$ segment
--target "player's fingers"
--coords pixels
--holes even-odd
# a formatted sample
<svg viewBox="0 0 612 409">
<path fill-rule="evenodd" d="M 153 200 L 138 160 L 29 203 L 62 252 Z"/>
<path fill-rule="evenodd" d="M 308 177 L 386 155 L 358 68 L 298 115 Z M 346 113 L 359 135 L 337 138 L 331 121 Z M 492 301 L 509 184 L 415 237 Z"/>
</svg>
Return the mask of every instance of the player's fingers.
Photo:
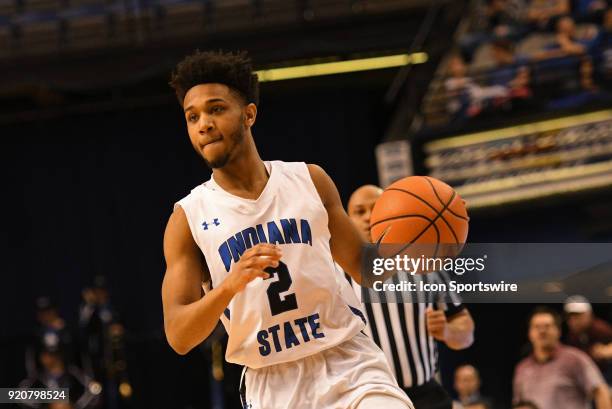
<svg viewBox="0 0 612 409">
<path fill-rule="evenodd" d="M 266 272 L 260 269 L 254 268 L 250 268 L 245 271 L 245 275 L 247 276 L 249 281 L 251 281 L 259 277 L 263 278 L 261 279 L 266 279 L 270 277 L 269 273 Z"/>
<path fill-rule="evenodd" d="M 262 243 L 257 245 L 250 249 L 248 254 L 244 253 L 248 257 L 267 256 L 280 258 L 282 255 L 281 249 L 276 246 L 265 243 Z"/>
<path fill-rule="evenodd" d="M 253 260 L 253 266 L 256 268 L 263 270 L 269 267 L 273 267 L 274 268 L 279 266 L 280 260 L 279 258 L 267 256 L 261 256 L 263 257 L 258 257 Z"/>
<path fill-rule="evenodd" d="M 263 270 L 269 267 L 278 267 L 280 258 L 271 256 L 260 256 L 254 257 L 249 261 L 249 267 Z"/>
<path fill-rule="evenodd" d="M 276 245 L 268 243 L 259 243 L 254 246 L 250 249 L 256 254 L 259 254 L 260 252 L 273 251 L 280 251 L 280 248 Z"/>
</svg>

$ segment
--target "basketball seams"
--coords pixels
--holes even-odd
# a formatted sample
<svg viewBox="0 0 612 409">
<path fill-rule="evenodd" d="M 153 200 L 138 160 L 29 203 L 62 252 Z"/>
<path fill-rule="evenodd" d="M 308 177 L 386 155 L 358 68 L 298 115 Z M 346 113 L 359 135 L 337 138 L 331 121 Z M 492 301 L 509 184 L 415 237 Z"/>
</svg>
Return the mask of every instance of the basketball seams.
<svg viewBox="0 0 612 409">
<path fill-rule="evenodd" d="M 421 214 L 405 214 L 403 215 L 390 217 L 376 222 L 375 223 L 370 225 L 370 229 L 377 225 L 384 222 L 392 220 L 396 220 L 404 218 L 415 217 L 417 217 L 425 219 L 429 222 L 432 223 L 434 219 L 433 220 L 430 218 Z"/>
<path fill-rule="evenodd" d="M 434 186 L 429 177 L 425 176 L 424 179 L 428 182 L 432 189 L 434 193 L 442 205 L 444 204 L 437 191 Z M 455 213 L 452 209 L 448 208 L 448 212 L 457 217 L 466 221 L 469 221 L 469 219 L 465 217 Z"/>
<path fill-rule="evenodd" d="M 437 217 L 432 220 L 422 215 L 405 215 L 403 216 L 397 216 L 390 218 L 378 222 L 376 223 L 381 223 L 385 221 L 395 220 L 404 218 L 415 217 L 420 217 L 425 219 L 429 221 L 429 224 L 423 229 L 421 231 L 416 237 L 405 246 L 397 252 L 394 256 L 399 254 L 406 250 L 409 247 L 424 234 L 429 228 L 433 227 L 436 233 L 436 245 L 434 254 L 434 258 L 437 254 L 439 245 L 440 233 L 438 228 L 435 223 Z M 380 236 L 376 241 L 380 240 Z"/>
<path fill-rule="evenodd" d="M 442 213 L 446 210 L 451 210 L 448 207 L 456 196 L 456 192 L 454 190 L 449 202 L 450 203 L 445 204 L 442 201 L 441 203 L 444 207 L 439 211 L 425 199 L 414 193 L 403 189 L 397 188 L 388 188 L 387 191 L 397 191 L 402 192 L 408 194 L 421 201 L 435 211 L 437 215 L 430 223 L 434 223 L 440 217 L 449 228 L 452 234 L 455 239 L 456 243 L 460 243 L 454 230 L 448 221 L 447 221 Z M 434 188 L 435 195 L 438 195 Z M 441 199 L 438 197 L 439 201 Z M 378 223 L 377 221 L 374 225 Z"/>
<path fill-rule="evenodd" d="M 436 188 L 426 175 L 425 179 L 429 185 L 440 202 L 441 205 L 444 205 L 444 203 L 440 197 Z M 450 230 L 453 235 L 455 239 L 455 243 L 459 243 L 459 239 L 457 238 L 457 234 L 449 222 L 447 222 L 443 215 L 442 218 Z M 448 208 L 455 198 L 456 195 L 457 197 L 457 191 L 456 193 L 453 189 L 453 194 L 450 199 L 447 205 L 446 204 L 446 209 L 450 211 Z"/>
<path fill-rule="evenodd" d="M 434 194 L 437 198 L 441 205 L 444 205 L 444 203 L 432 182 L 431 182 L 427 176 L 424 177 L 424 178 L 430 186 L 431 187 Z"/>
<path fill-rule="evenodd" d="M 456 192 L 453 191 L 453 193 L 448 203 L 444 204 L 442 209 L 439 212 L 435 209 L 426 201 L 421 198 L 420 199 L 437 212 L 436 218 L 430 219 L 425 216 L 421 215 L 409 215 L 412 217 L 420 217 L 425 219 L 429 221 L 429 225 L 423 229 L 421 231 L 415 238 L 400 250 L 397 254 L 399 254 L 404 251 L 409 247 L 424 234 L 431 226 L 435 229 L 437 237 L 436 244 L 436 248 L 434 254 L 434 258 L 437 254 L 439 246 L 440 234 L 439 230 L 435 223 L 440 217 L 449 227 L 454 237 L 457 244 L 459 243 L 458 239 L 454 231 L 447 221 L 443 218 L 442 214 L 448 207 L 456 197 Z M 384 219 L 384 221 L 398 219 L 402 218 L 404 216 L 394 216 L 396 217 Z M 411 194 L 411 192 L 405 191 L 398 189 L 395 188 L 387 190 L 399 190 Z M 379 223 L 383 222 L 383 221 L 379 221 L 374 224 L 371 227 Z M 418 198 L 417 195 L 413 195 Z"/>
</svg>

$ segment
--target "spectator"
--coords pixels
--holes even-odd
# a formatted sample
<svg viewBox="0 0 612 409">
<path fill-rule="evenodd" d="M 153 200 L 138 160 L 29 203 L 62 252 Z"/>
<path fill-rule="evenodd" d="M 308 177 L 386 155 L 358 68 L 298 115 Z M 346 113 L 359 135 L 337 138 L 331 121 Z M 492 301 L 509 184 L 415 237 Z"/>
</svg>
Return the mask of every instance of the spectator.
<svg viewBox="0 0 612 409">
<path fill-rule="evenodd" d="M 593 63 L 589 54 L 594 47 L 598 40 L 596 28 L 584 30 L 578 37 L 575 24 L 571 17 L 562 17 L 557 24 L 557 32 L 554 42 L 541 51 L 534 54 L 533 59 L 544 60 L 537 63 L 537 68 L 540 73 L 540 86 L 549 85 L 548 89 L 562 98 L 552 101 L 548 105 L 549 109 L 561 109 L 583 104 L 597 96 L 593 78 Z M 563 90 L 562 94 L 558 95 L 559 90 Z"/>
<path fill-rule="evenodd" d="M 36 300 L 37 308 L 37 320 L 39 324 L 38 335 L 41 344 L 45 347 L 58 347 L 65 353 L 67 349 L 71 349 L 72 337 L 63 318 L 59 314 L 57 308 L 53 305 L 48 297 L 41 297 Z"/>
<path fill-rule="evenodd" d="M 458 396 L 459 403 L 465 406 L 472 404 L 481 403 L 491 404 L 491 399 L 483 398 L 480 393 L 480 388 L 481 382 L 478 370 L 473 365 L 462 365 L 455 370 L 454 379 L 454 388 Z"/>
<path fill-rule="evenodd" d="M 78 409 L 91 408 L 96 406 L 98 402 L 97 391 L 99 391 L 99 385 L 94 382 L 75 366 L 66 364 L 59 349 L 50 347 L 40 351 L 39 355 L 39 359 L 41 370 L 37 372 L 34 376 L 28 378 L 20 383 L 20 387 L 25 388 L 69 388 L 69 393 L 70 403 L 63 403 L 64 406 L 56 406 Z M 30 404 L 29 406 L 35 408 L 42 407 L 38 404 Z"/>
<path fill-rule="evenodd" d="M 76 362 L 73 345 L 73 337 L 64 320 L 60 315 L 56 307 L 51 301 L 49 297 L 39 297 L 36 301 L 36 316 L 38 323 L 38 327 L 35 334 L 35 342 L 26 349 L 26 371 L 29 376 L 33 376 L 39 370 L 37 357 L 43 349 L 55 349 L 62 353 L 68 363 L 72 364 Z"/>
<path fill-rule="evenodd" d="M 476 49 L 482 44 L 500 38 L 516 40 L 522 37 L 526 32 L 522 19 L 522 10 L 524 10 L 524 4 L 522 0 L 486 0 L 482 7 L 477 7 L 477 12 L 482 10 L 479 17 L 472 32 L 466 34 L 460 39 L 459 43 L 463 57 L 470 62 Z"/>
<path fill-rule="evenodd" d="M 605 0 L 575 0 L 574 9 L 574 15 L 577 21 L 581 22 L 585 22 L 600 23 L 601 21 L 602 15 L 605 10 L 607 5 Z"/>
<path fill-rule="evenodd" d="M 594 316 L 591 305 L 586 298 L 579 296 L 572 296 L 567 299 L 564 306 L 568 328 L 567 344 L 577 348 L 588 354 L 597 364 L 604 375 L 610 384 L 610 377 L 612 357 L 612 326 L 603 320 Z"/>
<path fill-rule="evenodd" d="M 558 47 L 568 55 L 579 55 L 590 51 L 590 49 L 594 44 L 597 34 L 596 29 L 586 30 L 584 34 L 580 37 L 577 36 L 575 23 L 572 17 L 568 16 L 564 16 L 558 20 L 556 27 L 557 28 L 556 41 Z"/>
<path fill-rule="evenodd" d="M 104 276 L 97 276 L 94 280 L 94 287 L 82 291 L 83 301 L 79 315 L 83 342 L 82 353 L 84 366 L 88 373 L 103 384 L 104 395 L 103 399 L 105 406 L 111 409 L 118 407 L 121 399 L 128 399 L 130 394 L 121 393 L 120 384 L 129 385 L 127 374 L 127 362 L 125 354 L 124 341 L 125 335 L 123 325 L 118 321 L 118 316 L 111 304 Z M 130 390 L 124 386 L 124 390 Z"/>
<path fill-rule="evenodd" d="M 530 72 L 527 66 L 528 61 L 526 57 L 516 55 L 515 51 L 514 44 L 508 40 L 497 40 L 491 44 L 492 55 L 495 65 L 495 69 L 489 73 L 489 85 L 499 85 L 504 86 L 509 89 L 512 97 L 518 97 L 525 98 L 531 96 L 531 92 L 529 87 L 530 77 Z"/>
<path fill-rule="evenodd" d="M 497 105 L 501 101 L 505 102 L 508 98 L 510 94 L 509 90 L 504 86 L 497 85 L 489 86 L 481 86 L 475 83 L 473 79 L 467 76 L 467 68 L 463 60 L 459 55 L 454 55 L 449 62 L 449 78 L 444 82 L 448 100 L 447 107 L 448 112 L 458 117 L 475 117 L 488 107 Z"/>
<path fill-rule="evenodd" d="M 611 409 L 610 394 L 606 383 L 597 367 L 588 355 L 573 347 L 561 345 L 559 341 L 561 333 L 561 318 L 554 310 L 544 307 L 538 307 L 532 314 L 529 320 L 529 327 L 528 336 L 533 348 L 533 353 L 518 364 L 515 371 L 513 386 L 514 403 L 524 400 L 532 401 L 542 408 L 569 409 L 591 409 L 591 399 L 594 399 L 596 409 Z"/>
<path fill-rule="evenodd" d="M 531 0 L 531 1 L 527 9 L 527 19 L 537 30 L 552 30 L 557 19 L 562 16 L 570 13 L 570 0 Z"/>
<path fill-rule="evenodd" d="M 596 27 L 594 27 L 584 30 L 582 34 L 578 37 L 575 23 L 572 17 L 564 16 L 557 21 L 556 29 L 555 41 L 549 45 L 542 51 L 534 53 L 534 58 L 539 60 L 571 56 L 582 55 L 591 52 L 594 47 L 597 43 L 599 39 Z"/>
<path fill-rule="evenodd" d="M 612 84 L 612 8 L 608 8 L 604 14 L 602 26 L 599 39 L 599 53 L 598 57 L 600 61 L 598 70 L 604 83 L 607 84 Z"/>
</svg>

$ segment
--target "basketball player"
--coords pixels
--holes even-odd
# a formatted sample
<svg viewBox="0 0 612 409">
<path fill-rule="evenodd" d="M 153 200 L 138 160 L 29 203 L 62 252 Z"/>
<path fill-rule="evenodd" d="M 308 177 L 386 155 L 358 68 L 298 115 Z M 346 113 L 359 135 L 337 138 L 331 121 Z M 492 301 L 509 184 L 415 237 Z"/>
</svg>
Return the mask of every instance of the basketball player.
<svg viewBox="0 0 612 409">
<path fill-rule="evenodd" d="M 359 283 L 362 240 L 344 211 L 334 183 L 320 167 L 303 163 L 263 162 L 259 156 L 251 130 L 257 117 L 258 81 L 245 54 L 196 52 L 178 64 L 171 81 L 184 112 L 189 137 L 194 148 L 212 170 L 212 176 L 176 204 L 166 228 L 164 246 L 167 268 L 162 287 L 165 332 L 170 345 L 178 354 L 184 354 L 207 338 L 220 318 L 229 335 L 226 360 L 246 366 L 241 387 L 244 407 L 251 409 L 413 408 L 410 400 L 397 384 L 381 350 L 363 333 L 364 319 L 348 283 L 335 272 L 334 259 Z"/>
<path fill-rule="evenodd" d="M 421 292 L 412 296 L 417 297 L 422 296 L 423 300 L 409 299 L 402 303 L 364 303 L 363 308 L 367 316 L 367 327 L 365 331 L 382 348 L 399 383 L 412 400 L 416 409 L 452 409 L 452 400 L 434 377 L 438 368 L 438 355 L 434 339 L 444 343 L 451 349 L 463 349 L 469 347 L 473 341 L 474 323 L 466 307 L 455 294 L 449 294 L 454 303 L 436 302 L 436 299 L 446 299 L 447 293 Z M 348 203 L 348 215 L 365 241 L 372 241 L 370 230 L 370 217 L 373 207 L 383 191 L 378 186 L 366 185 L 357 189 L 351 196 Z M 441 282 L 448 279 L 440 273 L 433 272 L 425 275 L 406 275 L 403 279 L 412 281 L 423 280 L 428 283 Z M 361 294 L 361 287 L 352 280 L 356 294 Z"/>
</svg>

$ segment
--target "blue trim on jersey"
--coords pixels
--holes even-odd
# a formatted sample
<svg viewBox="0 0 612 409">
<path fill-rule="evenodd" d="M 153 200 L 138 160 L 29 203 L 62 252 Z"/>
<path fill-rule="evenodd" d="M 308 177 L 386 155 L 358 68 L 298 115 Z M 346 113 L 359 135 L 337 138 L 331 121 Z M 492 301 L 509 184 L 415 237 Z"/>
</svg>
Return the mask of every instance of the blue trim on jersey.
<svg viewBox="0 0 612 409">
<path fill-rule="evenodd" d="M 360 309 L 348 305 L 348 306 L 353 313 L 362 319 L 363 323 L 367 325 L 367 321 L 364 315 Z"/>
<path fill-rule="evenodd" d="M 230 318 L 230 311 L 227 307 L 224 311 L 224 314 L 229 321 Z"/>
</svg>

